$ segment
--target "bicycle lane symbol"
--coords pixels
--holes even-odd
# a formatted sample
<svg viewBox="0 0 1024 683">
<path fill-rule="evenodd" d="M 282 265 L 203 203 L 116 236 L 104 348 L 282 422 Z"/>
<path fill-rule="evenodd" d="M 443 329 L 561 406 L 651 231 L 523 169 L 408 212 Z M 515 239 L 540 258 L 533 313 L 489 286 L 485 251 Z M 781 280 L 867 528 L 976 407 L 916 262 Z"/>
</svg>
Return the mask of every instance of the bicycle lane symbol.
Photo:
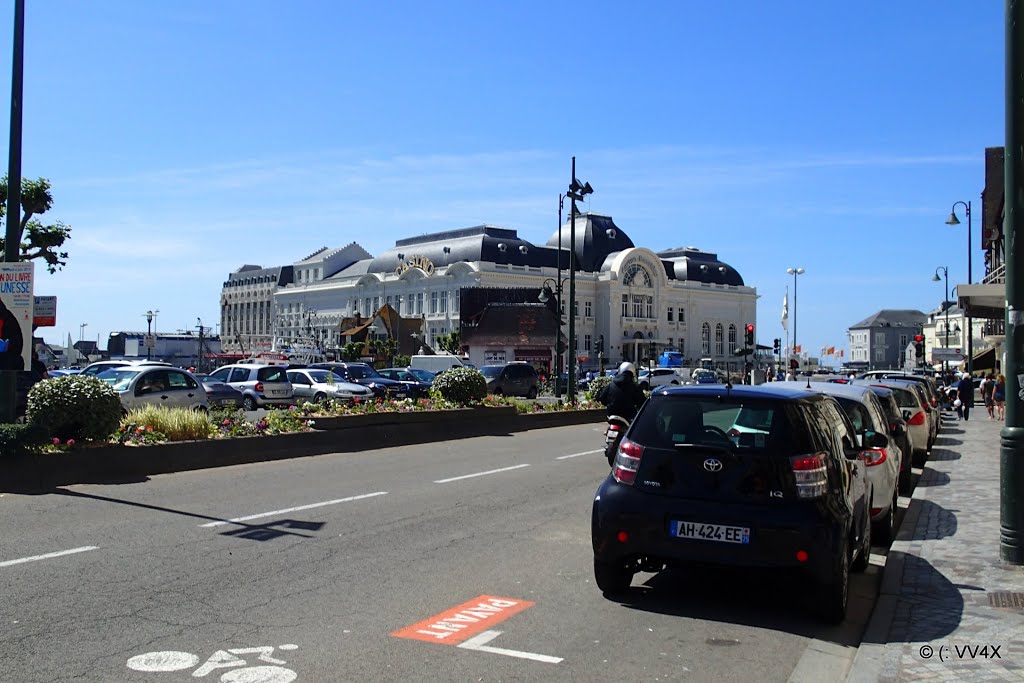
<svg viewBox="0 0 1024 683">
<path fill-rule="evenodd" d="M 298 678 L 294 670 L 281 666 L 288 662 L 273 656 L 275 648 L 271 646 L 253 647 L 218 650 L 192 672 L 191 677 L 202 678 L 219 669 L 232 669 L 220 675 L 220 683 L 290 683 Z M 180 651 L 155 651 L 134 656 L 127 661 L 127 667 L 135 671 L 146 672 L 173 672 L 191 669 L 199 664 L 201 658 L 192 653 Z M 255 659 L 270 665 L 247 666 L 248 662 L 237 655 L 258 655 Z M 299 649 L 297 645 L 286 644 L 278 647 L 278 650 L 287 651 Z"/>
</svg>

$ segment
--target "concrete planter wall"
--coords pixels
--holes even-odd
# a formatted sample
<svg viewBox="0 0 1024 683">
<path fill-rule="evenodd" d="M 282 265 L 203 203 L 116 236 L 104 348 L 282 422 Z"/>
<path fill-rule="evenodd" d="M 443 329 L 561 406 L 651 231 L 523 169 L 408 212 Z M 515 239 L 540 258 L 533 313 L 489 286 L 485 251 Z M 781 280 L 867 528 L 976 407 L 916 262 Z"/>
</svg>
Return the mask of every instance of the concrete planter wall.
<svg viewBox="0 0 1024 683">
<path fill-rule="evenodd" d="M 339 453 L 498 434 L 508 434 L 527 430 L 604 421 L 603 410 L 570 411 L 517 415 L 513 407 L 478 407 L 465 409 L 313 418 L 316 431 L 290 434 L 171 443 L 141 447 L 113 445 L 77 450 L 62 454 L 49 454 L 0 460 L 0 491 L 21 492 L 39 492 L 71 484 L 94 483 L 126 483 L 145 480 L 148 476 L 183 471 L 334 453 Z"/>
</svg>

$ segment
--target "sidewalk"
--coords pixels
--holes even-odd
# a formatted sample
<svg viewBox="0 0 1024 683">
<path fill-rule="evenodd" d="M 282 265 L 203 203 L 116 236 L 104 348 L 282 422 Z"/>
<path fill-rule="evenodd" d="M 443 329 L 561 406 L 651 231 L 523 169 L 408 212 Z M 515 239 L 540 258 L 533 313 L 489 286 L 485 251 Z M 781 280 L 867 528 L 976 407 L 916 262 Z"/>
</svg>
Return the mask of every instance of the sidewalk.
<svg viewBox="0 0 1024 683">
<path fill-rule="evenodd" d="M 888 553 L 880 595 L 847 679 L 851 683 L 914 681 L 1024 681 L 1024 568 L 1005 564 L 999 558 L 999 433 L 1004 422 L 989 420 L 983 406 L 972 411 L 971 421 L 961 422 L 947 414 L 938 440 L 919 480 L 895 542 Z"/>
</svg>

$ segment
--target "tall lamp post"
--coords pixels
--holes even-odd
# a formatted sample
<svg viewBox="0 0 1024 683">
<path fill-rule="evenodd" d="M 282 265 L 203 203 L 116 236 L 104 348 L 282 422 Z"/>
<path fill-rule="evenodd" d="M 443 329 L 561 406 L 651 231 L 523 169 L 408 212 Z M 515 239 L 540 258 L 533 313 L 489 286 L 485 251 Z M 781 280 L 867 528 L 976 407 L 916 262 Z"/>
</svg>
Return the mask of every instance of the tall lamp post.
<svg viewBox="0 0 1024 683">
<path fill-rule="evenodd" d="M 159 310 L 154 311 L 149 309 L 144 315 L 147 321 L 147 337 L 146 341 L 147 355 L 147 360 L 151 359 L 152 343 L 152 322 L 153 320 L 159 312 Z"/>
<path fill-rule="evenodd" d="M 571 199 L 570 238 L 569 288 L 569 318 L 568 351 L 573 355 L 568 370 L 568 394 L 570 403 L 576 403 L 576 361 L 575 338 L 575 274 L 576 270 L 575 233 L 576 202 L 584 200 L 585 196 L 592 193 L 593 189 L 589 182 L 581 184 L 576 177 L 575 168 L 575 157 L 573 155 L 571 169 L 571 182 L 566 196 Z"/>
<path fill-rule="evenodd" d="M 794 283 L 793 290 L 794 294 L 793 301 L 793 336 L 791 349 L 791 353 L 796 355 L 793 350 L 798 346 L 797 339 L 797 276 L 804 274 L 805 269 L 801 267 L 791 267 L 786 269 L 786 273 L 793 276 Z M 797 356 L 798 362 L 798 370 L 799 368 L 799 356 Z"/>
<path fill-rule="evenodd" d="M 949 343 L 949 298 L 948 275 L 948 267 L 942 266 L 936 268 L 935 273 L 931 281 L 936 282 L 940 281 L 939 272 L 941 269 L 945 283 L 945 292 L 943 304 L 945 311 L 945 347 L 946 353 L 948 353 Z M 943 359 L 943 367 L 944 371 L 948 372 L 948 359 L 944 354 Z"/>
<path fill-rule="evenodd" d="M 561 364 L 562 354 L 558 349 L 558 345 L 561 340 L 561 316 L 562 288 L 565 282 L 569 278 L 564 278 L 557 281 L 547 278 L 542 284 L 542 289 L 538 296 L 538 300 L 542 303 L 547 303 L 550 299 L 553 292 L 557 298 L 557 317 L 558 323 L 555 348 L 555 375 L 554 388 L 556 399 L 560 399 L 561 391 L 560 385 L 562 370 Z M 555 287 L 554 292 L 549 283 Z"/>
<path fill-rule="evenodd" d="M 967 285 L 972 284 L 972 238 L 971 215 L 971 206 L 970 202 L 957 201 L 953 204 L 950 215 L 946 222 L 947 225 L 955 226 L 961 224 L 956 214 L 956 209 L 958 205 L 963 205 L 965 209 L 968 227 L 967 234 L 967 275 Z M 973 376 L 973 329 L 972 320 L 965 309 L 964 313 L 967 336 L 967 347 L 968 351 L 967 360 L 967 372 Z"/>
</svg>

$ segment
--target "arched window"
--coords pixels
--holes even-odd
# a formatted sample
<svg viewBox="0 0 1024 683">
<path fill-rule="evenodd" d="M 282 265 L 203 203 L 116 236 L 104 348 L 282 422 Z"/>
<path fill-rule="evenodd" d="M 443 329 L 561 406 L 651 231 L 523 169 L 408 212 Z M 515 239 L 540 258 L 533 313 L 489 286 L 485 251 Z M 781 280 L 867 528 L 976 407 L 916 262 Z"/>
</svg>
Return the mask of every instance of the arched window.
<svg viewBox="0 0 1024 683">
<path fill-rule="evenodd" d="M 728 331 L 728 351 L 730 356 L 733 355 L 736 350 L 737 346 L 737 329 L 735 324 L 730 324 Z"/>
<path fill-rule="evenodd" d="M 638 263 L 632 262 L 625 267 L 622 280 L 624 286 L 631 287 L 652 287 L 652 281 L 650 276 L 644 267 Z"/>
<path fill-rule="evenodd" d="M 724 327 L 720 323 L 715 326 L 715 354 L 720 356 L 724 355 Z"/>
<path fill-rule="evenodd" d="M 711 329 L 709 323 L 705 322 L 702 326 L 702 352 L 705 356 L 710 355 L 711 349 Z"/>
</svg>

